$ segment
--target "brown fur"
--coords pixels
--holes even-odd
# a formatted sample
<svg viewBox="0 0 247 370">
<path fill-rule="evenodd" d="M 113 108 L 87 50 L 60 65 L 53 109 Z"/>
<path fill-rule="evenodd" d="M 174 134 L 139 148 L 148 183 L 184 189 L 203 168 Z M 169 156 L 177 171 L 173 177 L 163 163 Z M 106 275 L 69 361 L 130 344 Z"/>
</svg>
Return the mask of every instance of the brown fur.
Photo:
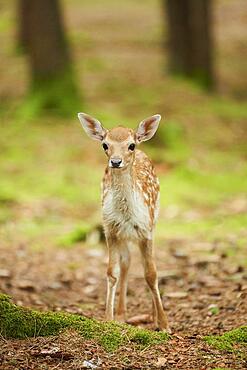
<svg viewBox="0 0 247 370">
<path fill-rule="evenodd" d="M 113 141 L 120 142 L 125 140 L 134 132 L 130 129 L 126 129 L 126 128 L 122 126 L 118 126 L 110 130 L 108 134 L 108 138 Z"/>
</svg>

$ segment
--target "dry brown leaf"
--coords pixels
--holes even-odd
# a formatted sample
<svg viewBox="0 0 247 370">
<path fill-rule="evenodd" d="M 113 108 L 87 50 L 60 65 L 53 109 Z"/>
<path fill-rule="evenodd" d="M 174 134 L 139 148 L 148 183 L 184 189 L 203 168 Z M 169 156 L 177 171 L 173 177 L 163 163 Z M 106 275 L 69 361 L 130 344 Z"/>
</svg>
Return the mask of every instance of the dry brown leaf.
<svg viewBox="0 0 247 370">
<path fill-rule="evenodd" d="M 162 367 L 163 366 L 167 363 L 167 359 L 163 357 L 159 357 L 157 362 L 156 363 L 157 368 L 158 367 Z"/>
<path fill-rule="evenodd" d="M 142 315 L 137 315 L 130 318 L 126 321 L 129 324 L 137 325 L 141 323 L 148 323 L 152 321 L 151 316 L 150 314 L 140 314 Z"/>
<path fill-rule="evenodd" d="M 0 269 L 0 277 L 3 278 L 9 278 L 10 276 L 11 275 L 9 270 L 5 269 Z"/>
<path fill-rule="evenodd" d="M 180 291 L 182 292 L 177 291 L 179 292 L 170 292 L 165 294 L 166 297 L 171 298 L 184 298 L 188 296 L 188 294 L 189 293 L 185 292 Z"/>
</svg>

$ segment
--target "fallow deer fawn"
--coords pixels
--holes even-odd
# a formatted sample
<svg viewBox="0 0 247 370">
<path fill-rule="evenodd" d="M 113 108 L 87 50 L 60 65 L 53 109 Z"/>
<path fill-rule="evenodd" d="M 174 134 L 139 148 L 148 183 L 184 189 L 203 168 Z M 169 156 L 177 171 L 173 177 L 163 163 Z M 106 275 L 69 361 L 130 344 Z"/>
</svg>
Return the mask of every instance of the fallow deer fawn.
<svg viewBox="0 0 247 370">
<path fill-rule="evenodd" d="M 120 126 L 109 130 L 105 129 L 98 120 L 84 113 L 79 113 L 78 117 L 88 136 L 101 142 L 104 150 L 108 158 L 108 162 L 102 184 L 102 199 L 103 221 L 109 256 L 107 275 L 106 320 L 114 320 L 114 304 L 116 289 L 119 281 L 120 292 L 117 310 L 117 315 L 125 317 L 126 309 L 127 277 L 130 263 L 129 244 L 134 243 L 139 246 L 142 256 L 146 281 L 152 293 L 154 323 L 158 329 L 165 331 L 169 329 L 166 315 L 163 309 L 159 290 L 155 263 L 153 253 L 153 236 L 154 226 L 158 215 L 159 201 L 159 183 L 152 164 L 148 157 L 141 151 L 136 149 L 137 145 L 152 138 L 158 127 L 161 116 L 157 114 L 142 121 L 135 132 L 131 129 Z"/>
</svg>

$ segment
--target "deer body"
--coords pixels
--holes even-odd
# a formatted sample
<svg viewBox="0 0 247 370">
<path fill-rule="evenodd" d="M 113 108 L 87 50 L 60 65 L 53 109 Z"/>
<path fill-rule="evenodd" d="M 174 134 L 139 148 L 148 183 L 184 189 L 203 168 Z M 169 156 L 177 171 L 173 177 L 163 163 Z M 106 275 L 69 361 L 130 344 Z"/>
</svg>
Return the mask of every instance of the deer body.
<svg viewBox="0 0 247 370">
<path fill-rule="evenodd" d="M 113 170 L 106 169 L 103 181 L 103 191 L 102 204 L 103 222 L 106 233 L 115 233 L 120 238 L 135 242 L 142 236 L 151 239 L 153 227 L 158 214 L 158 205 L 159 187 L 158 180 L 153 171 L 152 164 L 144 153 L 138 150 L 135 155 L 135 159 L 131 168 L 124 171 L 120 174 Z M 147 189 L 151 188 L 152 183 L 155 193 L 150 194 L 152 198 L 149 203 L 149 193 L 147 193 Z"/>
<path fill-rule="evenodd" d="M 153 233 L 158 214 L 159 202 L 159 183 L 152 164 L 148 157 L 141 151 L 135 149 L 136 145 L 152 137 L 157 129 L 160 118 L 158 114 L 141 122 L 136 132 L 120 126 L 108 131 L 102 127 L 98 120 L 79 112 L 79 118 L 87 134 L 97 140 L 101 141 L 109 160 L 102 183 L 102 206 L 103 224 L 108 248 L 109 260 L 107 272 L 107 285 L 106 316 L 107 320 L 114 320 L 114 304 L 117 285 L 120 284 L 120 290 L 117 315 L 125 318 L 126 308 L 127 278 L 130 262 L 129 244 L 133 243 L 139 246 L 142 256 L 145 278 L 152 294 L 153 308 L 153 316 L 155 324 L 160 330 L 168 330 L 167 318 L 163 309 L 158 287 L 156 268 L 153 255 Z"/>
</svg>

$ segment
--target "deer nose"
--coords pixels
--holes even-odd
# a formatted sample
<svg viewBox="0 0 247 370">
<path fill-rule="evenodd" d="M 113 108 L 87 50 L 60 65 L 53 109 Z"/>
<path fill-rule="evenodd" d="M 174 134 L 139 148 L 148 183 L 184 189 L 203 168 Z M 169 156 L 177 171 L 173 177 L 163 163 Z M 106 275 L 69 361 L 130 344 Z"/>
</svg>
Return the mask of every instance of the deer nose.
<svg viewBox="0 0 247 370">
<path fill-rule="evenodd" d="M 121 166 L 120 165 L 122 162 L 122 160 L 118 158 L 112 158 L 111 161 L 111 165 L 113 168 L 117 168 Z"/>
</svg>

